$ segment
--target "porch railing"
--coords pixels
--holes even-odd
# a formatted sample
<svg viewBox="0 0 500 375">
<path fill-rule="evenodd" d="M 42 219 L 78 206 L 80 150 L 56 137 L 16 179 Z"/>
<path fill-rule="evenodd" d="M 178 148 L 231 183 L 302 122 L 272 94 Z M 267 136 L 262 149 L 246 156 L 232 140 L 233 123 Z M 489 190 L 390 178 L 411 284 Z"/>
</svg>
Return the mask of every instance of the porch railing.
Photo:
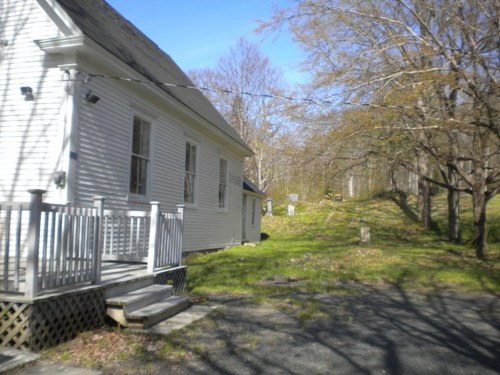
<svg viewBox="0 0 500 375">
<path fill-rule="evenodd" d="M 0 291 L 19 292 L 31 299 L 42 292 L 84 283 L 99 283 L 101 275 L 101 260 L 118 260 L 147 263 L 148 272 L 153 272 L 164 267 L 181 265 L 184 206 L 178 206 L 177 213 L 162 213 L 158 202 L 151 202 L 151 211 L 129 211 L 104 209 L 104 198 L 98 196 L 94 200 L 94 207 L 82 207 L 48 204 L 42 202 L 43 190 L 30 190 L 32 202 L 23 204 L 15 203 L 0 204 Z"/>
</svg>

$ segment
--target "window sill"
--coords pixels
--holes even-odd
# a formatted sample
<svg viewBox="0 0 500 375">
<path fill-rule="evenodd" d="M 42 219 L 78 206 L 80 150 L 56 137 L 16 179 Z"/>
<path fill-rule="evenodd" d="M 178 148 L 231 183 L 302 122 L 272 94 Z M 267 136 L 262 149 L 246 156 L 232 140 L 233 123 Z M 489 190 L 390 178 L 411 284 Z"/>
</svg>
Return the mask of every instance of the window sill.
<svg viewBox="0 0 500 375">
<path fill-rule="evenodd" d="M 129 193 L 126 198 L 128 202 L 137 203 L 149 204 L 151 200 L 149 196 L 147 195 L 141 195 L 130 193 Z"/>
</svg>

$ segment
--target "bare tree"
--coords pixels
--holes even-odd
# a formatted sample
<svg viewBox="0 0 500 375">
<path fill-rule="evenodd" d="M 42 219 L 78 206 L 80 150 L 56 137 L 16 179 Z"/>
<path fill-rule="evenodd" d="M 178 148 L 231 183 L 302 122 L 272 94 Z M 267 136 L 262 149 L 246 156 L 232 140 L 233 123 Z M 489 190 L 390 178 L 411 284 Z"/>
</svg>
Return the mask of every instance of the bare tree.
<svg viewBox="0 0 500 375">
<path fill-rule="evenodd" d="M 275 28 L 289 26 L 296 39 L 309 54 L 308 67 L 314 74 L 314 85 L 322 95 L 337 95 L 340 101 L 361 101 L 371 104 L 373 112 L 379 111 L 380 106 L 393 110 L 394 114 L 385 126 L 392 132 L 408 132 L 412 142 L 405 147 L 415 149 L 417 164 L 412 166 L 420 177 L 420 188 L 424 201 L 429 193 L 429 181 L 449 189 L 449 195 L 460 191 L 470 193 L 473 199 L 474 241 L 477 257 L 482 258 L 486 255 L 486 204 L 500 189 L 500 124 L 499 120 L 500 2 L 496 0 L 297 0 L 295 8 L 278 11 L 267 27 Z M 439 179 L 432 172 L 431 163 L 441 171 Z M 410 166 L 409 160 L 403 160 L 403 164 Z"/>
<path fill-rule="evenodd" d="M 198 85 L 216 89 L 205 93 L 232 126 L 239 132 L 241 136 L 251 147 L 255 154 L 247 163 L 245 172 L 264 192 L 278 178 L 282 170 L 279 166 L 285 156 L 283 152 L 288 134 L 284 113 L 285 105 L 283 101 L 260 95 L 247 95 L 243 93 L 255 94 L 278 95 L 283 91 L 282 75 L 280 71 L 272 66 L 269 60 L 260 53 L 256 45 L 249 42 L 244 39 L 240 39 L 235 46 L 231 48 L 227 54 L 219 59 L 215 68 L 192 71 L 188 74 Z"/>
</svg>

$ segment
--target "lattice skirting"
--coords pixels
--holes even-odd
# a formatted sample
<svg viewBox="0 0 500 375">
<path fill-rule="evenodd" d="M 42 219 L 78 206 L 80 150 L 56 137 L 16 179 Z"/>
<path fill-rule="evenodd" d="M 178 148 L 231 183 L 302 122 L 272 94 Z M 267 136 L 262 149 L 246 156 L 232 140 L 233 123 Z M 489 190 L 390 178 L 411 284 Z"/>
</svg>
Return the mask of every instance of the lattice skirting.
<svg viewBox="0 0 500 375">
<path fill-rule="evenodd" d="M 0 301 L 1 310 L 0 315 L 1 324 L 0 331 L 0 347 L 9 347 L 27 350 L 36 351 L 73 339 L 79 333 L 104 325 L 106 313 L 104 296 L 102 290 L 93 290 L 34 301 L 30 303 Z"/>
<path fill-rule="evenodd" d="M 174 289 L 174 294 L 178 294 L 182 293 L 185 289 L 186 285 L 187 267 L 180 267 L 170 270 L 166 270 L 166 271 L 155 276 L 154 283 L 157 284 L 172 285 Z"/>
</svg>

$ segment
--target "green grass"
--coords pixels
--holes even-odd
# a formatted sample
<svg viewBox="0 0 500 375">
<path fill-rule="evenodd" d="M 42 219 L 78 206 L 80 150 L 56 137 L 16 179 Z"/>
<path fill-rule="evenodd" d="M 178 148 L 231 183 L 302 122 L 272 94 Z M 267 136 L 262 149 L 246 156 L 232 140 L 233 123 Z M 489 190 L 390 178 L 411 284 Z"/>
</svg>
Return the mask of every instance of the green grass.
<svg viewBox="0 0 500 375">
<path fill-rule="evenodd" d="M 188 285 L 191 293 L 203 297 L 215 294 L 232 295 L 248 295 L 257 299 L 276 294 L 298 291 L 325 292 L 350 290 L 347 286 L 352 282 L 382 285 L 393 285 L 412 290 L 436 291 L 448 288 L 471 292 L 500 293 L 500 245 L 499 240 L 500 196 L 489 203 L 489 259 L 481 262 L 475 258 L 473 249 L 468 245 L 452 245 L 433 232 L 423 230 L 418 223 L 411 220 L 390 200 L 378 199 L 362 201 L 330 202 L 316 204 L 301 202 L 297 204 L 294 217 L 287 217 L 283 206 L 276 208 L 274 217 L 263 217 L 263 231 L 269 235 L 268 239 L 253 247 L 240 246 L 214 253 L 194 254 L 187 257 L 188 273 Z M 445 225 L 444 197 L 438 197 L 434 218 L 440 227 Z M 359 244 L 360 227 L 370 227 L 372 241 L 368 244 Z M 471 226 L 470 214 L 463 212 L 464 239 L 468 240 Z M 464 199 L 464 206 L 471 204 Z"/>
</svg>

